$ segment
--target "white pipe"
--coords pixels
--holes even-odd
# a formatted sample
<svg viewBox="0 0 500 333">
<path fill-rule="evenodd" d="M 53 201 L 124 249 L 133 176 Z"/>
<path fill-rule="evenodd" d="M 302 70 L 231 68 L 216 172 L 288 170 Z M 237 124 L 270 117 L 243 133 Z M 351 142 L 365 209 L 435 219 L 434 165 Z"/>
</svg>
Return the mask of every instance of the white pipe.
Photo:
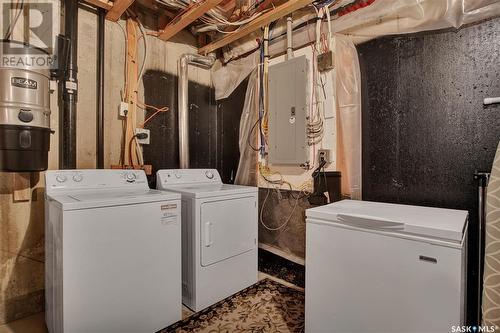
<svg viewBox="0 0 500 333">
<path fill-rule="evenodd" d="M 206 69 L 210 69 L 215 61 L 215 56 L 213 55 L 204 56 L 196 54 L 183 54 L 178 61 L 178 108 L 179 130 L 179 152 L 180 168 L 189 168 L 190 161 L 189 160 L 189 127 L 188 104 L 188 65 L 192 65 Z"/>
<path fill-rule="evenodd" d="M 315 37 L 316 38 L 315 43 L 316 52 L 321 53 L 321 27 L 323 15 L 323 8 L 320 8 L 318 12 L 316 24 Z"/>
<path fill-rule="evenodd" d="M 492 98 L 484 98 L 483 104 L 486 105 L 495 104 L 500 103 L 500 97 L 494 97 Z"/>
<path fill-rule="evenodd" d="M 331 46 L 332 40 L 332 34 L 331 23 L 330 10 L 328 4 L 326 7 L 325 5 L 325 10 L 327 19 L 328 31 L 328 40 L 327 44 L 328 46 L 328 50 L 332 50 L 332 44 Z"/>
<path fill-rule="evenodd" d="M 286 55 L 287 60 L 289 60 L 293 58 L 292 35 L 292 23 L 293 25 L 292 17 L 290 16 L 288 17 L 287 18 L 287 32 L 286 37 L 287 35 L 287 57 Z"/>
</svg>

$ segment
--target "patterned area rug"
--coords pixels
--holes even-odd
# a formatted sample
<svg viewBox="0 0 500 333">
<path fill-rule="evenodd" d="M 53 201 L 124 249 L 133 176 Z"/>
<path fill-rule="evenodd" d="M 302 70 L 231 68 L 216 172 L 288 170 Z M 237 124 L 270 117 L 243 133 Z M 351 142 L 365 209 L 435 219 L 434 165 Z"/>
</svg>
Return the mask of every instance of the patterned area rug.
<svg viewBox="0 0 500 333">
<path fill-rule="evenodd" d="M 303 292 L 284 286 L 277 282 L 268 279 L 264 279 L 238 293 L 160 331 L 160 333 L 183 332 L 225 333 L 252 332 L 284 332 L 304 332 L 304 296 Z"/>
</svg>

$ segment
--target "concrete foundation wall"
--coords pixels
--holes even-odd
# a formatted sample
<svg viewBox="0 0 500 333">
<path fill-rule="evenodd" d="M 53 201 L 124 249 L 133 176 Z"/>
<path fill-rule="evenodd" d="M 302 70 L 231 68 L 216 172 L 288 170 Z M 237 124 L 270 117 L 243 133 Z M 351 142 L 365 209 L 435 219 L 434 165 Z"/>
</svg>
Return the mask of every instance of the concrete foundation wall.
<svg viewBox="0 0 500 333">
<path fill-rule="evenodd" d="M 44 295 L 44 173 L 19 174 L 0 172 L 0 324 L 43 311 Z M 96 70 L 97 16 L 90 11 L 79 9 L 78 68 L 79 92 L 77 122 L 77 168 L 95 168 L 96 138 Z M 124 33 L 118 25 L 125 26 L 125 21 L 114 23 L 106 21 L 105 78 L 105 167 L 119 163 L 122 129 L 122 122 L 118 118 L 118 106 L 121 99 L 120 92 L 124 83 L 124 68 L 125 52 Z M 187 44 L 194 44 L 194 39 L 187 34 L 183 34 L 178 42 L 164 42 L 152 36 L 148 36 L 148 60 L 145 68 L 164 71 L 177 75 L 177 60 L 182 53 L 195 52 L 195 48 Z M 51 95 L 51 126 L 56 132 L 51 137 L 51 148 L 49 156 L 49 169 L 58 169 L 58 161 L 59 137 L 57 93 Z M 210 72 L 201 69 L 190 68 L 189 79 L 210 86 Z M 27 200 L 14 200 L 15 189 L 26 189 L 27 178 L 29 181 Z M 138 110 L 138 122 L 143 120 L 143 112 Z M 141 100 L 144 94 L 141 83 L 139 94 Z M 142 60 L 143 48 L 140 40 L 140 59 Z"/>
</svg>

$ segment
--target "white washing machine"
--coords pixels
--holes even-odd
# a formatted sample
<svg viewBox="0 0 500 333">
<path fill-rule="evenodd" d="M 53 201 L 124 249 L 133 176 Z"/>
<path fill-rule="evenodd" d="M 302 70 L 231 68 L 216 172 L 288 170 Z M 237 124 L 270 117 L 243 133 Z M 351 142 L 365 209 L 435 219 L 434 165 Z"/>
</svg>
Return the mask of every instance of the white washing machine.
<svg viewBox="0 0 500 333">
<path fill-rule="evenodd" d="M 183 303 L 194 311 L 199 311 L 257 282 L 258 276 L 257 260 L 258 196 L 258 189 L 254 187 L 223 184 L 217 170 L 209 169 L 181 169 L 177 170 L 161 170 L 157 172 L 157 189 L 179 192 L 182 196 L 182 284 Z"/>
<path fill-rule="evenodd" d="M 141 171 L 109 170 L 63 170 L 65 171 L 46 171 L 46 217 L 45 222 L 46 252 L 46 322 L 50 333 L 155 332 L 181 319 L 181 259 L 180 195 L 149 189 L 145 173 Z"/>
</svg>

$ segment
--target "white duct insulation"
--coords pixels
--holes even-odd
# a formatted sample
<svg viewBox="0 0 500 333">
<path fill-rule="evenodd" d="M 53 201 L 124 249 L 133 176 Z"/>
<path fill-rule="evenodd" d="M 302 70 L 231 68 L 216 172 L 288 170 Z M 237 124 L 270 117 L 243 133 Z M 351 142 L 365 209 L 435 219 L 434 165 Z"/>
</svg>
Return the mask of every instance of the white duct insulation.
<svg viewBox="0 0 500 333">
<path fill-rule="evenodd" d="M 500 327 L 500 296 L 499 292 L 500 276 L 500 182 L 500 143 L 499 143 L 491 172 L 491 175 L 487 191 L 486 206 L 485 239 L 485 249 L 482 304 L 482 324 L 488 326 L 495 326 Z"/>
<path fill-rule="evenodd" d="M 259 52 L 258 50 L 246 57 L 237 59 L 230 62 L 223 66 L 217 60 L 212 69 L 212 80 L 215 91 L 215 99 L 218 100 L 227 98 L 252 71 L 256 68 L 259 63 Z"/>
<path fill-rule="evenodd" d="M 322 30 L 336 34 L 332 43 L 336 61 L 335 92 L 337 98 L 339 133 L 337 158 L 339 163 L 338 170 L 342 172 L 342 192 L 354 198 L 361 198 L 361 102 L 360 97 L 361 85 L 358 59 L 355 44 L 386 35 L 412 33 L 453 27 L 458 28 L 464 25 L 490 18 L 500 16 L 500 2 L 496 0 L 375 0 L 373 4 L 343 16 L 333 18 L 329 28 L 326 22 Z M 227 97 L 250 73 L 258 63 L 259 55 L 259 44 L 256 40 L 262 40 L 262 32 L 255 32 L 247 37 L 231 44 L 229 49 L 224 50 L 224 62 L 228 64 L 213 70 L 216 99 Z M 286 19 L 282 19 L 272 30 L 269 51 L 271 58 L 286 51 Z M 293 41 L 296 50 L 315 41 L 315 24 L 308 24 L 294 31 Z M 294 13 L 293 27 L 296 28 L 317 15 L 306 14 L 303 10 Z M 254 164 L 240 161 L 238 174 L 242 174 L 241 168 L 256 168 Z M 349 0 L 338 3 L 335 7 L 353 2 Z M 249 53 L 245 58 L 234 61 L 230 61 Z M 247 133 L 244 128 L 240 128 L 240 135 Z M 256 105 L 253 113 L 258 113 Z M 256 88 L 249 85 L 249 90 Z"/>
</svg>

